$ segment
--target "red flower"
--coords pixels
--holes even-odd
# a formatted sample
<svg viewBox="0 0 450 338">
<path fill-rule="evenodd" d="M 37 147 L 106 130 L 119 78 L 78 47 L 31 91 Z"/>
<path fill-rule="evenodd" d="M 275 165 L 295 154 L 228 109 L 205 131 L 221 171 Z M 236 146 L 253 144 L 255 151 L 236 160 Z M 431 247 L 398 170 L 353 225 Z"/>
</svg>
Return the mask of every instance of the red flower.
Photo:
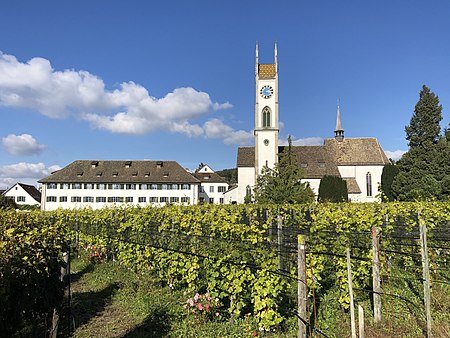
<svg viewBox="0 0 450 338">
<path fill-rule="evenodd" d="M 257 336 L 257 332 L 255 331 L 253 331 L 252 334 L 255 338 Z"/>
</svg>

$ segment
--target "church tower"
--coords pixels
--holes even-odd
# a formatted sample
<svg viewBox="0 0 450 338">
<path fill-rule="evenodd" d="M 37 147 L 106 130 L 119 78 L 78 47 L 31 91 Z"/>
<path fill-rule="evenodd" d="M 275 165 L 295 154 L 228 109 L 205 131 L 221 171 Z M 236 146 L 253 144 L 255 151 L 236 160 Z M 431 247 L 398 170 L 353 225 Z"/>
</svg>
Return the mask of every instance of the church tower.
<svg viewBox="0 0 450 338">
<path fill-rule="evenodd" d="M 256 53 L 255 76 L 256 84 L 255 117 L 255 127 L 254 131 L 255 139 L 255 178 L 260 174 L 264 166 L 273 168 L 278 161 L 278 136 L 279 132 L 278 121 L 278 73 L 277 46 L 275 43 L 274 52 L 274 63 L 268 64 L 260 64 L 258 54 L 258 44 L 256 44 Z"/>
</svg>

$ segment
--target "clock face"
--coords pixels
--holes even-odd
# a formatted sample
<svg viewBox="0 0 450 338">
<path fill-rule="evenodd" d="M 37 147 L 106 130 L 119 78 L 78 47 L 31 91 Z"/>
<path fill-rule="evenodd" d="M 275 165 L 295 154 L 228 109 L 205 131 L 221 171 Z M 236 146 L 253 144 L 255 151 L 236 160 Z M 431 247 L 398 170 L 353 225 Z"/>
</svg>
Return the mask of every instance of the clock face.
<svg viewBox="0 0 450 338">
<path fill-rule="evenodd" d="M 272 87 L 268 85 L 266 85 L 261 88 L 260 93 L 261 96 L 266 99 L 271 97 L 274 91 Z"/>
<path fill-rule="evenodd" d="M 270 140 L 266 139 L 262 142 L 264 142 L 264 145 L 268 146 L 269 145 L 269 141 Z"/>
</svg>

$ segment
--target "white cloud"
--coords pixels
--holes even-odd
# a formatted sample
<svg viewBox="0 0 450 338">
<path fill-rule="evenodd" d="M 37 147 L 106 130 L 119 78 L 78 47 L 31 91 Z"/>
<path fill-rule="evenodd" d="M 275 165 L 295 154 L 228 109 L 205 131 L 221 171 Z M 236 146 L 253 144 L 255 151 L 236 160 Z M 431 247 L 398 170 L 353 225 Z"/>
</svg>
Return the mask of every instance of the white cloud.
<svg viewBox="0 0 450 338">
<path fill-rule="evenodd" d="M 120 84 L 119 88 L 112 91 L 106 90 L 103 80 L 86 71 L 67 70 L 61 71 L 54 70 L 49 60 L 39 57 L 33 58 L 25 63 L 18 61 L 15 56 L 0 53 L 0 105 L 15 107 L 29 108 L 51 118 L 65 118 L 72 115 L 87 121 L 94 128 L 106 130 L 113 133 L 136 134 L 150 133 L 156 130 L 164 130 L 172 132 L 185 134 L 193 138 L 210 134 L 198 125 L 192 124 L 192 120 L 208 114 L 214 111 L 231 108 L 232 104 L 228 102 L 222 103 L 213 102 L 208 94 L 189 87 L 175 89 L 161 98 L 156 98 L 150 95 L 147 89 L 133 82 L 125 82 Z M 246 137 L 245 132 L 230 130 L 224 143 L 233 143 Z"/>
<path fill-rule="evenodd" d="M 0 188 L 4 189 L 18 182 L 36 185 L 36 181 L 45 177 L 49 175 L 53 172 L 57 170 L 61 169 L 61 167 L 57 165 L 47 166 L 43 163 L 30 163 L 22 162 L 15 164 L 0 166 Z"/>
<path fill-rule="evenodd" d="M 205 134 L 205 138 L 211 138 L 215 139 L 222 138 L 225 144 L 230 144 L 247 145 L 253 143 L 254 137 L 252 133 L 241 130 L 236 131 L 231 127 L 225 124 L 219 119 L 212 119 L 204 123 L 203 127 Z"/>
<path fill-rule="evenodd" d="M 386 150 L 385 153 L 387 157 L 394 160 L 395 161 L 399 160 L 402 156 L 402 155 L 406 153 L 407 151 L 400 150 L 390 151 Z"/>
<path fill-rule="evenodd" d="M 24 155 L 33 155 L 41 153 L 46 147 L 46 145 L 40 144 L 36 141 L 32 135 L 26 134 L 18 135 L 10 134 L 2 139 L 3 145 L 8 153 L 19 156 Z"/>
</svg>

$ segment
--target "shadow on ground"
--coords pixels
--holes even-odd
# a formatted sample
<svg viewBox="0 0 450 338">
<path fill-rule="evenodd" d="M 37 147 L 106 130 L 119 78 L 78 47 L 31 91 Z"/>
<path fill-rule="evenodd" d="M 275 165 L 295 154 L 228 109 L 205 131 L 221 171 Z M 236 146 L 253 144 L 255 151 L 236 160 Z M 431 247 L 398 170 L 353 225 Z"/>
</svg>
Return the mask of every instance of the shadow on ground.
<svg viewBox="0 0 450 338">
<path fill-rule="evenodd" d="M 169 333 L 171 326 L 170 317 L 166 309 L 155 309 L 152 314 L 151 314 L 138 326 L 121 337 L 122 338 L 160 338 L 164 337 Z"/>
</svg>

